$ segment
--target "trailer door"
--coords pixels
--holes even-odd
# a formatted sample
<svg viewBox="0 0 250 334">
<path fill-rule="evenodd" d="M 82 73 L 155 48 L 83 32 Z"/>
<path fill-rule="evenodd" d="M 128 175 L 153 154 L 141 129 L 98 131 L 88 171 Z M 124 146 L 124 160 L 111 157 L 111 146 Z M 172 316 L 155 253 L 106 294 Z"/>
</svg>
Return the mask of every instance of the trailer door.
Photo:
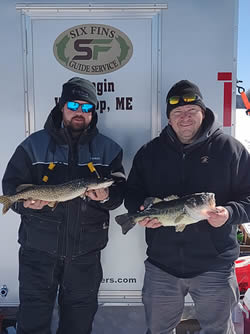
<svg viewBox="0 0 250 334">
<path fill-rule="evenodd" d="M 57 8 L 49 7 L 19 7 L 22 16 L 26 105 L 26 131 L 27 135 L 42 128 L 49 112 L 54 106 L 56 98 L 60 96 L 62 84 L 74 76 L 85 77 L 96 85 L 99 102 L 98 115 L 98 127 L 101 132 L 118 142 L 124 148 L 124 164 L 127 176 L 130 169 L 135 152 L 145 143 L 160 132 L 160 105 L 159 101 L 160 91 L 160 25 L 161 11 L 166 5 L 161 7 L 153 6 L 120 6 L 110 7 L 106 5 L 102 7 L 91 7 L 87 6 Z M 123 206 L 111 212 L 111 225 L 108 245 L 102 253 L 102 260 L 104 271 L 104 278 L 100 290 L 100 302 L 117 302 L 140 301 L 142 283 L 143 279 L 145 251 L 144 229 L 137 227 L 126 236 L 122 235 L 120 227 L 115 223 L 114 216 L 127 212 Z M 71 68 L 65 66 L 68 58 L 63 43 L 68 41 L 67 37 L 63 39 L 62 33 L 67 31 L 76 36 L 83 35 L 81 41 L 76 44 L 80 51 L 78 55 L 88 57 L 87 48 L 81 53 L 81 47 L 86 47 L 84 40 L 88 39 L 87 32 L 91 29 L 97 31 L 119 31 L 123 40 L 127 40 L 127 45 L 130 49 L 130 57 L 125 65 L 115 70 L 111 61 L 104 64 L 110 64 L 110 72 L 106 66 L 93 67 L 93 62 L 87 66 L 71 63 Z M 94 54 L 103 56 L 109 45 L 101 44 Z M 59 61 L 55 56 L 55 47 L 63 46 Z"/>
</svg>

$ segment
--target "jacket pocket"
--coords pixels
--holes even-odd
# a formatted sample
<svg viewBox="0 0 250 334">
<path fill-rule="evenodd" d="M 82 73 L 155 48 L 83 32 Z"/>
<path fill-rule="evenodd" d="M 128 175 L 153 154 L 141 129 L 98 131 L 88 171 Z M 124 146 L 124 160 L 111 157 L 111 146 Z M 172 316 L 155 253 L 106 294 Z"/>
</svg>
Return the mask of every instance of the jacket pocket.
<svg viewBox="0 0 250 334">
<path fill-rule="evenodd" d="M 105 222 L 106 223 L 100 224 L 93 224 L 86 225 L 88 224 L 82 224 L 81 227 L 80 235 L 79 248 L 79 254 L 86 254 L 92 252 L 98 251 L 104 248 L 106 245 L 108 241 L 108 236 L 109 224 Z"/>
<path fill-rule="evenodd" d="M 22 222 L 19 233 L 19 241 L 21 244 L 23 246 L 39 250 L 44 251 L 51 254 L 56 254 L 58 249 L 59 233 L 60 222 L 46 217 L 46 219 L 42 217 L 32 216 L 27 216 L 22 218 Z"/>
<path fill-rule="evenodd" d="M 225 224 L 218 228 L 211 228 L 211 238 L 214 246 L 218 252 L 220 254 L 224 254 L 223 253 L 232 251 L 232 252 L 238 249 L 239 245 L 237 241 L 237 225 Z"/>
</svg>

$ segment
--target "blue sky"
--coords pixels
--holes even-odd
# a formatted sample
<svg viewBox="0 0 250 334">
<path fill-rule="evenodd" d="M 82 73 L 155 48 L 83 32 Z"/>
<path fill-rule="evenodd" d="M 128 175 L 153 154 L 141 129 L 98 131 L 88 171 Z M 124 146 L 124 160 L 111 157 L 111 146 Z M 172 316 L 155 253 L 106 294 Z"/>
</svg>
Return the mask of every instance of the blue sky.
<svg viewBox="0 0 250 334">
<path fill-rule="evenodd" d="M 239 15 L 238 38 L 238 50 L 237 73 L 237 79 L 243 81 L 242 85 L 246 90 L 246 91 L 250 89 L 250 0 L 239 0 Z"/>
</svg>

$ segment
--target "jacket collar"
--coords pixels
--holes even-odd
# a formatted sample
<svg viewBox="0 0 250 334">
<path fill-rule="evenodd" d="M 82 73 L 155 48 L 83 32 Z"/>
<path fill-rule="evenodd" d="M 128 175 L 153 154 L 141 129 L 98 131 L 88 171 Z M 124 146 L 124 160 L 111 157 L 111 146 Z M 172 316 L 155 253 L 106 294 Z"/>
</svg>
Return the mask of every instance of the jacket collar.
<svg viewBox="0 0 250 334">
<path fill-rule="evenodd" d="M 68 128 L 61 126 L 62 122 L 62 113 L 58 105 L 58 103 L 51 111 L 46 121 L 44 126 L 45 130 L 49 133 L 56 143 L 62 145 L 69 144 L 70 141 L 72 141 L 72 137 Z M 88 128 L 82 132 L 83 133 L 79 136 L 78 143 L 83 145 L 84 144 L 88 143 L 92 138 L 98 134 L 98 130 L 96 126 L 98 118 L 97 114 L 98 113 L 94 112 L 91 122 Z"/>
</svg>

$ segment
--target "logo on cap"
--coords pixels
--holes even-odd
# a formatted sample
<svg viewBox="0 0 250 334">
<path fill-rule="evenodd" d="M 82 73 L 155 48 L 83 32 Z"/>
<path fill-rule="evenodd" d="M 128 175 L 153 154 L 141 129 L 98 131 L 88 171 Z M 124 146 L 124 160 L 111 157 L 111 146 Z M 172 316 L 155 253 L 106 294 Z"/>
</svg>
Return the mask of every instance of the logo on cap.
<svg viewBox="0 0 250 334">
<path fill-rule="evenodd" d="M 207 164 L 209 161 L 209 157 L 207 156 L 202 156 L 201 159 L 201 163 L 203 164 Z"/>
</svg>

